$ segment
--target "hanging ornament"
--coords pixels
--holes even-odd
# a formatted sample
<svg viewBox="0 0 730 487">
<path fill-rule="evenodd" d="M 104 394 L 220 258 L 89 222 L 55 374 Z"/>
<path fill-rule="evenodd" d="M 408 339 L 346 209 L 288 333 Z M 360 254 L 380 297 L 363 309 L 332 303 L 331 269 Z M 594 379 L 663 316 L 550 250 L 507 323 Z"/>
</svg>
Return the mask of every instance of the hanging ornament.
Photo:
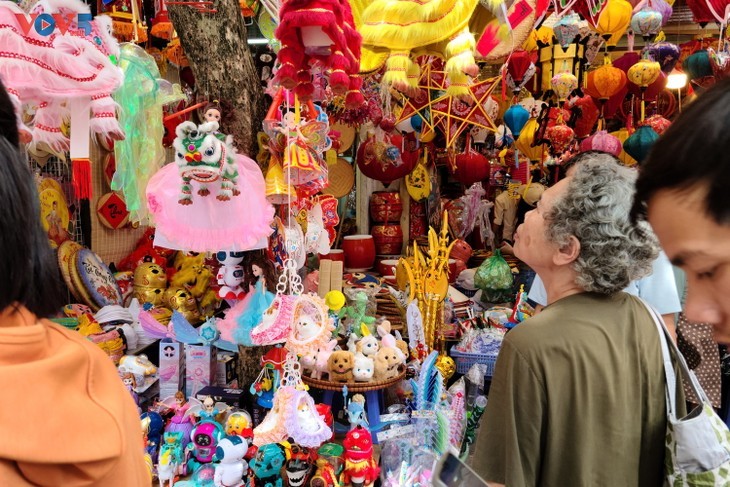
<svg viewBox="0 0 730 487">
<path fill-rule="evenodd" d="M 642 36 L 645 41 L 647 41 L 658 34 L 662 26 L 663 18 L 661 13 L 649 7 L 646 7 L 633 14 L 630 25 L 633 32 Z"/>
<path fill-rule="evenodd" d="M 714 75 L 718 80 L 730 76 L 730 53 L 726 50 L 715 51 L 714 49 L 708 48 L 707 50 L 711 68 Z"/>
<path fill-rule="evenodd" d="M 483 104 L 484 109 L 485 113 L 489 116 L 491 120 L 497 120 L 499 113 L 499 103 L 495 97 L 490 95 Z"/>
<path fill-rule="evenodd" d="M 386 187 L 392 182 L 410 173 L 417 163 L 418 155 L 418 150 L 411 151 L 405 142 L 412 134 L 406 137 L 396 134 L 386 133 L 381 130 L 376 129 L 376 133 L 365 140 L 358 149 L 357 156 L 357 164 L 360 170 L 365 176 L 382 182 Z"/>
<path fill-rule="evenodd" d="M 569 125 L 574 129 L 576 137 L 580 139 L 587 137 L 592 133 L 600 114 L 599 109 L 594 102 L 592 96 L 586 95 L 582 97 L 574 97 L 566 101 L 563 108 L 571 112 Z"/>
<path fill-rule="evenodd" d="M 514 142 L 514 137 L 510 129 L 506 125 L 500 124 L 497 128 L 495 135 L 495 148 L 499 149 L 506 148 Z"/>
<path fill-rule="evenodd" d="M 611 97 L 620 92 L 626 86 L 627 78 L 624 71 L 610 64 L 606 64 L 598 68 L 589 72 L 587 76 L 587 83 L 585 89 L 586 93 L 604 103 Z"/>
<path fill-rule="evenodd" d="M 273 204 L 287 204 L 285 203 L 296 201 L 297 197 L 295 190 L 286 180 L 280 160 L 277 156 L 271 155 L 268 170 L 265 178 L 266 188 L 265 192 L 267 200 Z"/>
<path fill-rule="evenodd" d="M 615 47 L 618 42 L 630 25 L 633 8 L 631 4 L 626 0 L 608 0 L 608 1 L 596 24 L 596 30 L 606 41 L 606 47 Z"/>
<path fill-rule="evenodd" d="M 580 32 L 580 24 L 579 26 L 580 19 L 578 15 L 574 13 L 570 13 L 560 18 L 553 26 L 553 30 L 555 38 L 564 51 L 566 50 L 571 43 L 576 42 Z"/>
<path fill-rule="evenodd" d="M 672 123 L 667 119 L 660 115 L 653 115 L 647 118 L 640 124 L 643 125 L 650 126 L 658 135 L 662 135 L 669 127 Z"/>
<path fill-rule="evenodd" d="M 690 81 L 714 75 L 713 73 L 708 50 L 702 49 L 687 57 L 682 64 L 682 69 L 688 76 Z"/>
<path fill-rule="evenodd" d="M 581 152 L 591 151 L 598 151 L 612 154 L 618 158 L 623 149 L 621 140 L 603 130 L 601 130 L 581 141 L 580 146 Z"/>
<path fill-rule="evenodd" d="M 646 59 L 642 59 L 628 69 L 627 77 L 631 82 L 640 87 L 641 91 L 641 120 L 643 120 L 645 116 L 645 93 L 648 86 L 655 82 L 661 73 L 661 65 L 657 62 Z"/>
<path fill-rule="evenodd" d="M 667 1 L 663 0 L 650 0 L 649 4 L 650 8 L 657 11 L 661 14 L 662 18 L 662 26 L 666 25 L 670 19 L 673 13 L 673 7 Z"/>
<path fill-rule="evenodd" d="M 523 127 L 519 137 L 515 142 L 515 147 L 531 161 L 539 161 L 542 159 L 542 155 L 544 148 L 544 144 L 535 144 L 536 133 L 539 128 L 539 123 L 535 117 L 529 119 Z"/>
<path fill-rule="evenodd" d="M 574 74 L 567 72 L 563 72 L 555 75 L 551 80 L 551 87 L 556 94 L 560 102 L 564 102 L 574 90 L 578 88 L 578 79 Z"/>
<path fill-rule="evenodd" d="M 515 94 L 520 92 L 521 88 L 530 80 L 535 73 L 536 69 L 529 53 L 524 50 L 520 49 L 513 52 L 507 63 L 507 83 Z M 513 81 L 510 83 L 510 79 Z"/>
<path fill-rule="evenodd" d="M 452 172 L 457 180 L 463 184 L 470 185 L 488 179 L 490 174 L 490 166 L 489 161 L 484 155 L 473 149 L 470 133 L 467 133 L 464 153 L 457 154 L 454 160 L 454 164 L 452 167 Z"/>
<path fill-rule="evenodd" d="M 569 127 L 563 123 L 564 124 L 557 124 L 551 127 L 548 127 L 545 133 L 547 139 L 550 145 L 550 153 L 554 156 L 559 156 L 564 154 L 575 138 L 575 132 Z"/>
<path fill-rule="evenodd" d="M 514 138 L 518 138 L 521 130 L 531 115 L 525 108 L 520 105 L 511 105 L 503 115 L 504 124 L 509 128 Z"/>
<path fill-rule="evenodd" d="M 659 136 L 650 125 L 645 125 L 640 127 L 630 136 L 626 140 L 623 145 L 624 150 L 640 164 L 648 154 L 652 146 L 659 138 Z"/>
<path fill-rule="evenodd" d="M 680 54 L 680 50 L 677 45 L 664 41 L 651 44 L 644 47 L 641 52 L 642 57 L 648 58 L 652 60 L 660 63 L 662 72 L 669 74 L 678 62 Z"/>
</svg>

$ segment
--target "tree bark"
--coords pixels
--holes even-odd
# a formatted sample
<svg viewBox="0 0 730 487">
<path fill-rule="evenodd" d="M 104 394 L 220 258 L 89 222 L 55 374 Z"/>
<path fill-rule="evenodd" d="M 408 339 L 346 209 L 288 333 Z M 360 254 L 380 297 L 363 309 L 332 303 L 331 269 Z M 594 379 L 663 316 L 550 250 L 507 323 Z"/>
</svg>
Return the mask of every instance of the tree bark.
<svg viewBox="0 0 730 487">
<path fill-rule="evenodd" d="M 212 101 L 218 99 L 223 110 L 221 132 L 232 135 L 239 152 L 255 158 L 256 138 L 265 111 L 263 94 L 253 60 L 247 42 L 247 34 L 238 0 L 214 0 L 213 4 L 202 8 L 216 9 L 217 13 L 202 13 L 192 6 L 184 5 L 169 5 L 169 17 L 179 37 L 195 78 L 197 91 Z"/>
<path fill-rule="evenodd" d="M 197 91 L 211 101 L 218 100 L 222 108 L 221 133 L 233 135 L 237 150 L 255 159 L 256 137 L 265 113 L 264 99 L 257 73 L 247 42 L 247 34 L 238 0 L 214 0 L 213 4 L 204 8 L 216 9 L 217 13 L 202 13 L 192 6 L 182 5 L 168 5 L 169 17 L 179 37 L 195 78 Z M 257 348 L 239 347 L 239 379 L 241 388 L 247 390 L 260 371 L 259 359 L 264 350 Z"/>
</svg>

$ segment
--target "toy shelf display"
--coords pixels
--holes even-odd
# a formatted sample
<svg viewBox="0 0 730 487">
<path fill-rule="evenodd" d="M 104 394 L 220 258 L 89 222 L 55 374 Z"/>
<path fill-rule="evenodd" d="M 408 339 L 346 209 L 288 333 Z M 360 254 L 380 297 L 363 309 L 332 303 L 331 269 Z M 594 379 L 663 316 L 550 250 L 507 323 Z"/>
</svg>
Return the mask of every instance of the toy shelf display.
<svg viewBox="0 0 730 487">
<path fill-rule="evenodd" d="M 390 487 L 432 485 L 433 465 L 449 450 L 467 460 L 504 335 L 534 313 L 526 295 L 535 273 L 511 254 L 515 230 L 572 156 L 588 150 L 610 152 L 628 166 L 640 162 L 685 102 L 730 72 L 728 42 L 697 2 L 652 2 L 617 0 L 572 3 L 519 0 L 514 2 L 369 0 L 166 2 L 147 0 L 104 0 L 94 9 L 79 0 L 0 3 L 0 32 L 13 38 L 10 58 L 30 63 L 0 61 L 0 75 L 16 110 L 26 158 L 37 179 L 41 222 L 56 255 L 68 302 L 54 320 L 86 337 L 105 351 L 139 409 L 151 479 L 162 485 L 369 486 L 378 481 Z M 244 33 L 234 59 L 220 59 L 221 39 L 192 39 L 207 32 Z M 43 32 L 22 23 L 25 15 L 58 19 Z M 230 61 L 250 69 L 245 80 L 229 69 L 227 81 L 216 75 Z M 86 48 L 49 54 L 49 42 L 83 43 Z M 206 28 L 185 37 L 190 25 L 180 25 L 192 16 Z M 88 26 L 57 21 L 70 15 L 89 17 Z M 193 46 L 210 45 L 205 64 Z"/>
</svg>

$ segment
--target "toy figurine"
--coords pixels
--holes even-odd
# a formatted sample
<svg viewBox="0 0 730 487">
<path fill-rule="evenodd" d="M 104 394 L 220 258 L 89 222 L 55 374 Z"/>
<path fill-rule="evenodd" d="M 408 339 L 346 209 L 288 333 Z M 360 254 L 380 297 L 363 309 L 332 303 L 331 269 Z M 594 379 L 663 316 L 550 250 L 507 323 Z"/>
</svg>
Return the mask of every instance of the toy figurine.
<svg viewBox="0 0 730 487">
<path fill-rule="evenodd" d="M 244 256 L 243 252 L 229 252 L 221 251 L 216 254 L 217 261 L 222 264 L 216 276 L 218 284 L 221 285 L 218 295 L 221 299 L 232 300 L 241 300 L 246 294 L 241 285 L 244 277 L 244 271 L 242 266 L 240 265 L 243 260 Z"/>
<path fill-rule="evenodd" d="M 146 436 L 147 440 L 146 451 L 150 454 L 152 458 L 157 458 L 159 447 L 163 433 L 164 427 L 164 421 L 159 413 L 152 411 L 141 413 L 141 418 L 146 425 Z"/>
<path fill-rule="evenodd" d="M 205 420 L 196 425 L 191 434 L 192 441 L 187 445 L 186 450 L 192 454 L 187 463 L 188 471 L 193 471 L 202 464 L 211 463 L 215 454 L 217 445 L 221 438 L 224 436 L 222 427 L 217 422 Z"/>
<path fill-rule="evenodd" d="M 221 402 L 215 402 L 212 397 L 208 396 L 202 401 L 201 406 L 193 406 L 191 409 L 191 414 L 201 422 L 206 421 L 216 422 L 222 428 L 222 421 L 221 415 L 231 409 L 231 407 Z"/>
<path fill-rule="evenodd" d="M 227 436 L 218 443 L 216 450 L 215 459 L 220 462 L 215 468 L 214 483 L 215 487 L 239 487 L 244 486 L 243 477 L 248 468 L 248 463 L 243 459 L 249 445 L 241 438 L 237 436 Z"/>
<path fill-rule="evenodd" d="M 350 424 L 350 431 L 358 427 L 367 427 L 369 426 L 365 410 L 365 397 L 360 394 L 355 394 L 348 403 L 346 412 L 348 421 Z"/>
<path fill-rule="evenodd" d="M 273 263 L 262 253 L 255 253 L 250 256 L 245 282 L 249 290 L 249 295 L 228 313 L 236 317 L 236 328 L 233 333 L 234 342 L 248 346 L 254 345 L 250 338 L 253 330 L 262 320 L 263 314 L 271 305 L 275 297 L 277 278 Z M 228 314 L 225 319 L 228 320 Z"/>
<path fill-rule="evenodd" d="M 300 487 L 305 486 L 312 469 L 312 452 L 307 448 L 294 443 L 289 445 L 288 449 L 288 459 L 285 464 L 285 469 L 284 473 L 288 487 Z"/>
<path fill-rule="evenodd" d="M 248 412 L 241 410 L 230 413 L 226 421 L 225 428 L 226 435 L 235 435 L 247 442 L 248 448 L 244 457 L 245 460 L 249 461 L 255 456 L 257 449 L 253 444 L 253 426 L 251 418 Z"/>
<path fill-rule="evenodd" d="M 137 382 L 134 374 L 127 372 L 121 374 L 122 381 L 125 387 L 126 387 L 138 408 L 139 410 L 139 399 L 138 394 L 134 391 L 137 386 Z"/>
<path fill-rule="evenodd" d="M 356 428 L 348 432 L 343 442 L 345 450 L 345 457 L 344 480 L 345 484 L 350 484 L 354 487 L 370 487 L 378 477 L 380 470 L 373 457 L 373 447 L 372 438 L 370 432 L 361 426 L 357 426 Z"/>
<path fill-rule="evenodd" d="M 283 487 L 283 480 L 281 476 L 281 470 L 286 460 L 285 450 L 283 446 L 277 443 L 268 443 L 260 447 L 255 457 L 250 463 L 250 468 L 254 476 L 251 480 L 251 487 Z"/>
<path fill-rule="evenodd" d="M 215 122 L 220 124 L 221 120 L 221 111 L 220 107 L 216 101 L 213 102 L 206 105 L 203 118 L 204 118 L 204 122 Z"/>
<path fill-rule="evenodd" d="M 178 390 L 174 396 L 170 396 L 157 404 L 163 408 L 162 413 L 172 412 L 174 413 L 164 430 L 169 433 L 178 432 L 182 433 L 184 439 L 189 439 L 194 425 L 191 410 L 192 406 L 196 406 L 201 407 L 202 405 L 199 400 L 191 397 L 189 402 L 187 401 L 183 392 Z"/>
<path fill-rule="evenodd" d="M 326 443 L 319 448 L 317 452 L 316 469 L 314 474 L 310 482 L 310 487 L 342 487 L 341 476 L 344 462 L 342 456 L 344 450 L 341 445 L 333 443 Z"/>
<path fill-rule="evenodd" d="M 164 487 L 166 481 L 169 487 L 172 487 L 176 477 L 184 473 L 180 469 L 184 466 L 182 442 L 183 436 L 180 431 L 175 433 L 165 433 L 163 436 L 163 443 L 160 449 L 158 458 L 157 473 L 160 487 Z"/>
</svg>

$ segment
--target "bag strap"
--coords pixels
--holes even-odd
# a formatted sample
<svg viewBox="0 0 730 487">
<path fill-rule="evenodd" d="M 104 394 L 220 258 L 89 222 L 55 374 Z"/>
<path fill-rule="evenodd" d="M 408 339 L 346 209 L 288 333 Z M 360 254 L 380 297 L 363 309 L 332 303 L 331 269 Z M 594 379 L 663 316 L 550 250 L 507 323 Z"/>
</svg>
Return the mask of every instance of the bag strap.
<svg viewBox="0 0 730 487">
<path fill-rule="evenodd" d="M 683 356 L 679 351 L 666 328 L 659 312 L 652 306 L 641 298 L 639 298 L 649 312 L 654 321 L 659 333 L 666 379 L 666 392 L 667 412 L 669 417 L 676 420 L 676 383 L 677 379 L 674 370 L 672 354 L 678 364 L 684 380 L 691 388 L 698 399 L 704 404 L 710 404 L 710 402 L 698 381 L 694 373 L 689 369 Z"/>
</svg>

